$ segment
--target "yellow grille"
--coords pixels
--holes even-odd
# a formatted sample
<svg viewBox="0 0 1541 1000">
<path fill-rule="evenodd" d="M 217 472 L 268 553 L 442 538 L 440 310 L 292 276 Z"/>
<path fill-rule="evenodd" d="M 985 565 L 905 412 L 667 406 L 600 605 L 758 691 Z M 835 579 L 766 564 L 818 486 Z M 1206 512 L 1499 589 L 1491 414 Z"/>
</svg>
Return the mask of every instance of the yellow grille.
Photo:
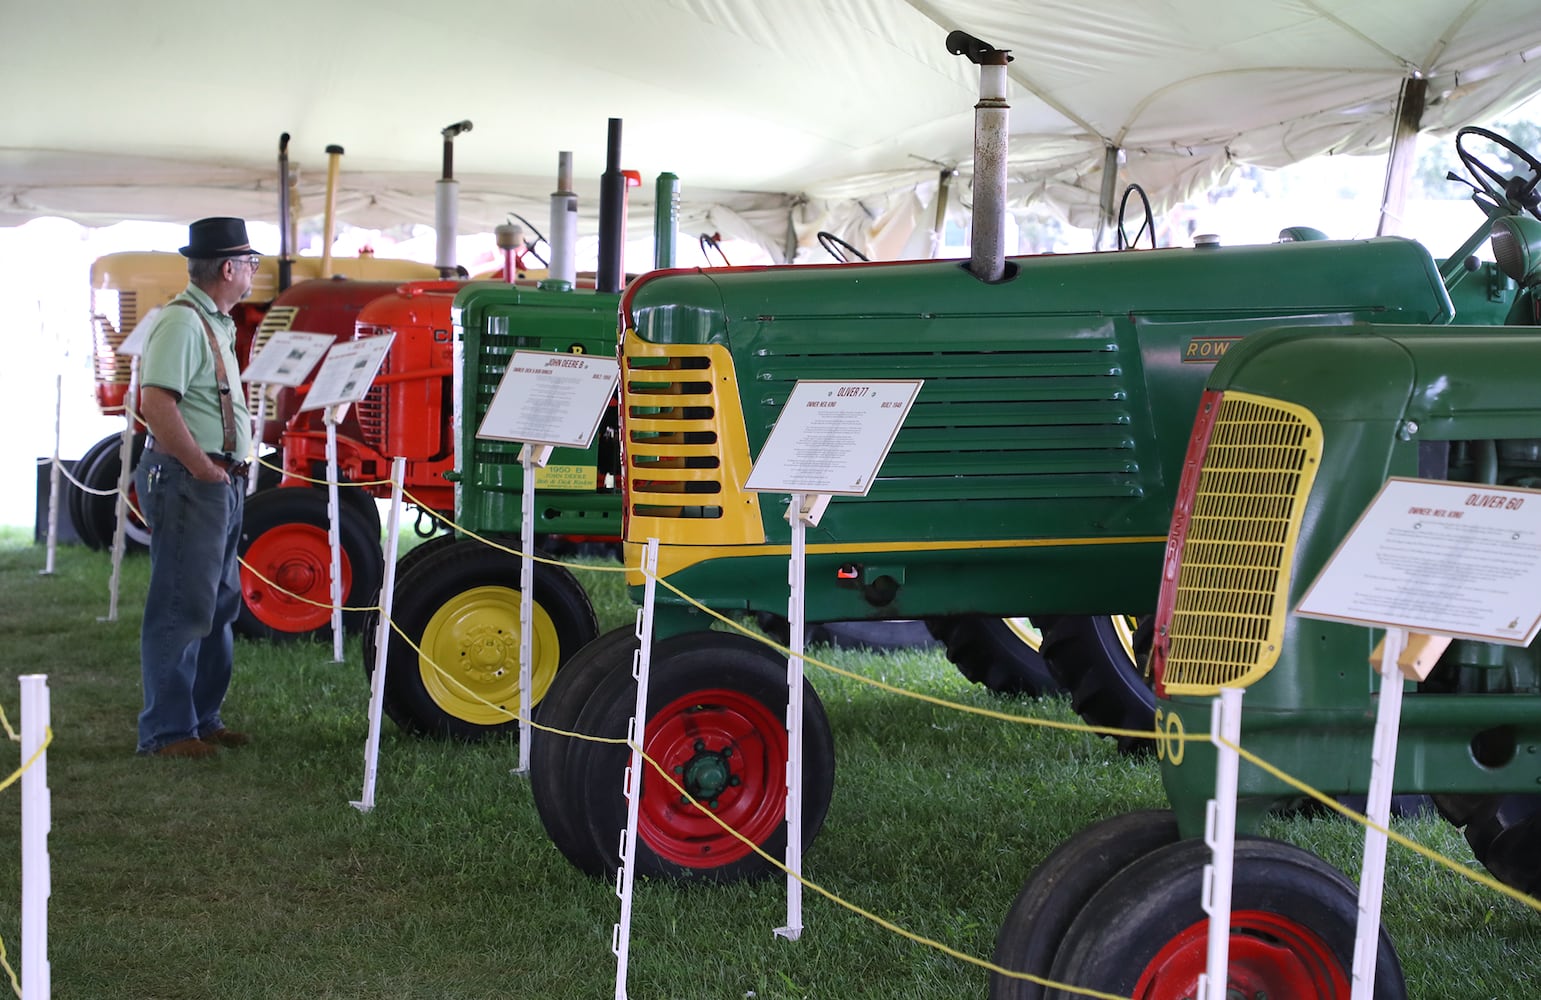
<svg viewBox="0 0 1541 1000">
<path fill-rule="evenodd" d="M 1266 674 L 1277 660 L 1287 609 L 1287 591 L 1299 527 L 1321 455 L 1321 426 L 1305 408 L 1262 397 L 1227 391 L 1223 398 L 1204 460 L 1182 552 L 1164 678 L 1169 693 L 1210 696 L 1223 686 L 1248 686 Z"/>
<path fill-rule="evenodd" d="M 731 357 L 718 345 L 654 345 L 627 331 L 623 343 L 624 448 L 629 510 L 628 539 L 641 541 L 654 536 L 666 543 L 688 540 L 691 544 L 759 544 L 765 540 L 757 496 L 739 490 L 750 469 L 745 427 Z"/>
</svg>

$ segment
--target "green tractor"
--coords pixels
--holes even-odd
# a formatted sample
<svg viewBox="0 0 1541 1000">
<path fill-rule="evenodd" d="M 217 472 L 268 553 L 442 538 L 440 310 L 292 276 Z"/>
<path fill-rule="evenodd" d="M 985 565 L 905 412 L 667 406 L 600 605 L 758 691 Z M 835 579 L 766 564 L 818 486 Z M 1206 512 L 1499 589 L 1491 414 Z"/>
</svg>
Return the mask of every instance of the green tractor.
<svg viewBox="0 0 1541 1000">
<path fill-rule="evenodd" d="M 1209 732 L 1211 702 L 1222 686 L 1244 687 L 1240 745 L 1327 796 L 1367 793 L 1380 678 L 1369 664 L 1379 634 L 1365 626 L 1297 617 L 1290 613 L 1389 476 L 1508 488 L 1541 489 L 1541 296 L 1541 160 L 1487 131 L 1468 127 L 1457 134 L 1457 148 L 1480 189 L 1474 199 L 1489 217 L 1477 238 L 1490 238 L 1499 269 L 1520 288 L 1502 326 L 1349 325 L 1276 329 L 1237 345 L 1211 373 L 1193 429 L 1173 518 L 1154 629 L 1153 660 L 1162 775 L 1172 809 L 1113 816 L 1066 840 L 1028 879 L 999 932 L 995 959 L 1004 967 L 1093 990 L 1152 998 L 1192 997 L 1204 960 L 1208 924 L 1199 902 L 1206 802 L 1215 792 L 1214 746 L 1180 737 Z M 1457 638 L 1444 650 L 1425 680 L 1405 682 L 1394 791 L 1430 795 L 1441 814 L 1463 831 L 1477 859 L 1504 884 L 1535 895 L 1541 884 L 1541 650 Z M 1228 995 L 1348 997 L 1358 903 L 1354 884 L 1320 859 L 1290 844 L 1252 837 L 1237 842 Z M 1238 833 L 1255 834 L 1265 813 L 1301 796 L 1299 789 L 1244 762 L 1239 775 Z M 1381 932 L 1373 996 L 1393 1000 L 1407 995 L 1395 949 Z M 1523 164 L 1517 176 L 1503 174 L 1465 148 L 1471 137 L 1498 142 Z M 995 977 L 990 996 L 1004 1000 L 1062 996 L 1027 981 Z"/>
<path fill-rule="evenodd" d="M 807 621 L 1031 617 L 1054 622 L 1044 646 L 1073 688 L 1112 616 L 1153 614 L 1184 449 L 1209 371 L 1253 334 L 1274 327 L 1444 326 L 1455 317 L 1448 291 L 1486 227 L 1445 274 L 1425 248 L 1407 239 L 1326 240 L 1010 258 L 991 255 L 977 230 L 970 260 L 656 272 L 631 284 L 622 300 L 621 430 L 627 565 L 636 568 L 646 541 L 658 539 L 658 576 L 725 616 L 780 611 L 786 606 L 790 532 L 783 501 L 744 491 L 743 484 L 791 390 L 799 379 L 922 379 L 925 383 L 867 497 L 836 497 L 806 539 Z M 667 588 L 660 588 L 645 748 L 701 801 L 773 855 L 785 834 L 785 658 L 754 640 L 710 629 L 711 620 Z M 573 864 L 589 872 L 614 869 L 614 834 L 626 813 L 620 782 L 624 753 L 536 733 L 531 762 L 534 796 L 549 834 Z M 727 880 L 768 871 L 759 857 L 650 776 L 644 779 L 637 856 L 641 873 Z M 629 628 L 582 650 L 558 676 L 539 715 L 542 724 L 604 736 L 622 736 L 633 696 Z M 827 719 L 810 684 L 804 691 L 804 841 L 811 844 L 830 800 L 835 764 Z M 1077 696 L 1077 707 L 1091 716 L 1129 710 L 1130 702 Z M 1144 690 L 1136 671 L 1106 671 Z M 992 200 L 977 191 L 976 214 Z"/>
<path fill-rule="evenodd" d="M 416 734 L 469 741 L 518 730 L 520 712 L 520 539 L 524 476 L 519 444 L 479 438 L 477 433 L 515 351 L 615 355 L 619 291 L 623 280 L 624 212 L 628 173 L 620 169 L 620 121 L 612 118 L 600 206 L 601 239 L 598 273 L 580 289 L 573 259 L 572 220 L 559 218 L 553 230 L 552 277 L 533 288 L 506 282 L 474 281 L 456 289 L 441 326 L 454 327 L 452 447 L 453 469 L 442 474 L 453 486 L 454 533 L 433 534 L 397 561 L 383 709 L 403 729 Z M 593 541 L 613 545 L 620 535 L 621 513 L 615 412 L 613 405 L 588 449 L 558 447 L 536 475 L 535 542 L 545 555 L 565 554 Z M 576 578 L 562 566 L 542 562 L 534 565 L 531 704 L 538 704 L 562 663 L 596 636 L 598 628 L 592 602 Z M 660 177 L 656 234 L 660 254 L 672 254 L 676 179 L 668 173 Z M 564 154 L 552 213 L 565 216 L 576 211 L 569 158 Z M 383 425 L 445 420 L 437 405 L 421 412 L 400 406 L 375 418 Z M 373 670 L 375 625 L 365 629 L 365 670 Z"/>
</svg>

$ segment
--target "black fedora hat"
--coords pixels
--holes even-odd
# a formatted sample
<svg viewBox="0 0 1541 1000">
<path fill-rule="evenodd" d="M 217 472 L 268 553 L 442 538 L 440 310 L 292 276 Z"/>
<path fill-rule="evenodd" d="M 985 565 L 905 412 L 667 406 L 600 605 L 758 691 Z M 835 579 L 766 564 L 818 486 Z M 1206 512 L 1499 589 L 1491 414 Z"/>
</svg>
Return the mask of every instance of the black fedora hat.
<svg viewBox="0 0 1541 1000">
<path fill-rule="evenodd" d="M 195 221 L 189 225 L 189 245 L 180 249 L 181 255 L 191 258 L 216 258 L 232 256 L 248 256 L 256 253 L 250 245 L 244 219 L 231 217 L 212 217 Z"/>
</svg>

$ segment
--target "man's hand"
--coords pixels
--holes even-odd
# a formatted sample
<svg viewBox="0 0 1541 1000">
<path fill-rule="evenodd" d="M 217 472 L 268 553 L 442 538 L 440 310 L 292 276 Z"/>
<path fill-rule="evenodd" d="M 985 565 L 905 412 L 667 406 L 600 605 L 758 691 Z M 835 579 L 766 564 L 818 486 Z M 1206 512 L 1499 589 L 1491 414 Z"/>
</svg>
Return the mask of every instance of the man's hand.
<svg viewBox="0 0 1541 1000">
<path fill-rule="evenodd" d="M 140 416 L 149 428 L 157 449 L 178 459 L 195 479 L 209 483 L 230 483 L 231 479 L 227 471 L 216 463 L 199 447 L 178 410 L 176 393 L 159 387 L 147 386 L 140 389 Z"/>
</svg>

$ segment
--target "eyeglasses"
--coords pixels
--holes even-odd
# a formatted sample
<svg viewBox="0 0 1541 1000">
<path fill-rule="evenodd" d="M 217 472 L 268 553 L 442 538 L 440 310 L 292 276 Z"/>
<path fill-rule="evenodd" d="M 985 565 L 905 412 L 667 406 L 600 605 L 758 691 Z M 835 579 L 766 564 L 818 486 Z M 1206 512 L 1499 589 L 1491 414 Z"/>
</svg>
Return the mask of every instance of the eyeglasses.
<svg viewBox="0 0 1541 1000">
<path fill-rule="evenodd" d="M 251 272 L 255 273 L 260 268 L 260 257 L 253 257 L 247 258 L 229 258 L 233 264 L 247 266 Z"/>
</svg>

